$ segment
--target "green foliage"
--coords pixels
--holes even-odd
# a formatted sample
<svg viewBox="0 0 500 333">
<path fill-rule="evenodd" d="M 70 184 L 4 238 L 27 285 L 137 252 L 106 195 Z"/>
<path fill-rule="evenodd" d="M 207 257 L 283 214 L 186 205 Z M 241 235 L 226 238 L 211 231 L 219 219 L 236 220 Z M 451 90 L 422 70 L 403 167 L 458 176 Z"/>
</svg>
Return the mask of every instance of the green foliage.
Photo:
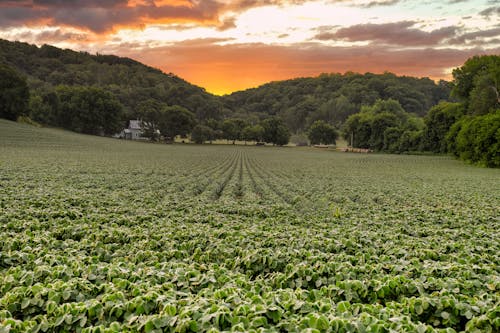
<svg viewBox="0 0 500 333">
<path fill-rule="evenodd" d="M 196 125 L 193 129 L 191 135 L 191 140 L 198 144 L 202 144 L 207 141 L 211 141 L 215 139 L 215 131 L 210 127 L 203 125 Z"/>
<path fill-rule="evenodd" d="M 0 61 L 5 63 L 27 76 L 32 95 L 44 96 L 53 92 L 58 85 L 75 86 L 95 86 L 111 93 L 117 98 L 124 107 L 124 120 L 136 119 L 140 117 L 139 104 L 150 99 L 169 106 L 178 105 L 183 107 L 194 113 L 200 119 L 206 119 L 210 118 L 219 119 L 223 116 L 223 107 L 218 97 L 212 95 L 172 74 L 166 74 L 157 69 L 149 67 L 131 59 L 108 55 L 94 55 L 84 52 L 78 52 L 66 49 L 61 49 L 48 45 L 40 47 L 19 42 L 11 42 L 0 39 Z"/>
<path fill-rule="evenodd" d="M 15 69 L 11 68 L 11 67 L 0 64 L 0 118 L 11 120 L 16 120 L 19 116 L 28 115 L 29 90 L 25 79 L 18 74 Z"/>
<path fill-rule="evenodd" d="M 363 155 L 303 149 L 284 149 L 222 145 L 159 145 L 127 142 L 0 120 L 1 182 L 0 213 L 0 331 L 9 332 L 395 332 L 426 333 L 499 331 L 500 282 L 498 278 L 498 224 L 499 170 L 471 167 L 447 157 L 373 154 Z"/>
<path fill-rule="evenodd" d="M 500 109 L 495 112 L 483 116 L 471 117 L 466 117 L 453 127 L 453 130 L 450 132 L 448 140 L 454 143 L 453 150 L 457 156 L 466 161 L 489 167 L 500 167 Z"/>
<path fill-rule="evenodd" d="M 454 123 L 446 135 L 447 150 L 460 158 L 467 161 L 490 167 L 498 167 L 500 164 L 498 160 L 500 140 L 500 134 L 498 134 L 498 115 L 500 107 L 500 56 L 493 55 L 489 56 L 476 56 L 467 60 L 463 66 L 453 71 L 454 81 L 453 93 L 461 99 L 465 106 L 468 116 Z M 434 124 L 428 131 L 440 131 L 438 124 Z"/>
<path fill-rule="evenodd" d="M 311 126 L 308 131 L 308 137 L 312 145 L 313 144 L 335 144 L 338 137 L 338 133 L 334 127 L 321 120 L 316 120 Z"/>
<path fill-rule="evenodd" d="M 464 65 L 453 70 L 453 75 L 454 79 L 453 84 L 453 89 L 452 93 L 466 103 L 470 114 L 474 114 L 474 104 L 470 105 L 471 94 L 480 94 L 482 93 L 476 90 L 481 90 L 485 89 L 498 92 L 500 87 L 500 56 L 494 55 L 489 55 L 487 56 L 475 56 L 467 60 Z M 484 84 L 491 85 L 489 89 Z"/>
<path fill-rule="evenodd" d="M 290 133 L 288 129 L 280 118 L 273 117 L 266 119 L 262 122 L 262 126 L 264 130 L 263 135 L 263 140 L 266 142 L 281 146 L 288 144 L 290 137 Z"/>
<path fill-rule="evenodd" d="M 227 119 L 223 122 L 221 127 L 222 131 L 222 138 L 224 139 L 233 141 L 233 145 L 234 144 L 236 140 L 243 140 L 243 131 L 246 126 L 246 122 L 242 119 L 232 118 L 231 119 Z"/>
<path fill-rule="evenodd" d="M 139 116 L 142 122 L 142 126 L 143 136 L 148 138 L 154 141 L 158 140 L 161 133 L 160 132 L 159 128 L 161 120 L 164 114 L 161 110 L 167 106 L 153 99 L 149 99 L 138 104 L 138 108 Z"/>
<path fill-rule="evenodd" d="M 437 153 L 444 153 L 448 152 L 447 145 L 445 138 L 452 125 L 458 121 L 465 113 L 463 103 L 456 103 L 442 102 L 432 108 L 431 108 L 424 119 L 426 126 L 424 136 L 424 145 L 425 149 Z"/>
<path fill-rule="evenodd" d="M 225 106 L 239 114 L 255 115 L 262 119 L 270 116 L 280 116 L 291 132 L 296 133 L 305 130 L 316 120 L 322 120 L 340 128 L 349 116 L 359 111 L 363 105 L 373 105 L 377 99 L 393 99 L 399 102 L 405 111 L 421 116 L 425 115 L 427 110 L 442 100 L 448 100 L 451 88 L 447 82 L 441 80 L 438 84 L 427 78 L 420 79 L 408 77 L 399 77 L 391 73 L 377 74 L 368 73 L 364 74 L 347 73 L 343 74 L 323 74 L 314 78 L 301 78 L 290 80 L 270 83 L 256 88 L 238 92 L 222 97 Z"/>
<path fill-rule="evenodd" d="M 263 141 L 264 131 L 265 131 L 263 126 L 259 125 L 247 125 L 243 130 L 242 135 L 242 139 L 246 141 L 254 141 L 258 142 Z"/>
<path fill-rule="evenodd" d="M 98 135 L 111 135 L 117 133 L 122 129 L 123 125 L 122 111 L 123 107 L 117 99 L 110 93 L 100 88 L 94 87 L 59 86 L 56 91 L 60 103 L 56 118 L 58 126 L 78 132 L 82 133 Z"/>
<path fill-rule="evenodd" d="M 180 106 L 177 105 L 173 106 L 168 106 L 161 109 L 158 122 L 158 128 L 161 134 L 168 141 L 174 140 L 175 137 L 179 135 L 184 137 L 191 133 L 192 130 L 196 124 L 196 122 L 194 114 L 188 110 Z"/>
<path fill-rule="evenodd" d="M 380 151 L 399 152 L 419 149 L 422 134 L 421 131 L 424 126 L 423 121 L 415 116 L 404 111 L 398 102 L 394 100 L 377 100 L 373 106 L 364 106 L 360 112 L 349 117 L 346 122 L 343 131 L 344 138 L 349 141 L 352 137 L 354 147 L 371 149 Z"/>
</svg>

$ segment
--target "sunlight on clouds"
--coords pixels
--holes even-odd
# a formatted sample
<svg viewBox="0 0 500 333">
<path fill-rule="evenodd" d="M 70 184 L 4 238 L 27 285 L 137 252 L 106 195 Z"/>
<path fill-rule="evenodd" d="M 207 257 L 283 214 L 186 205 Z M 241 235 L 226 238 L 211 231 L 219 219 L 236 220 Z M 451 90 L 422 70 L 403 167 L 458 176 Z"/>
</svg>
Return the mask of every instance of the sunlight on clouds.
<svg viewBox="0 0 500 333">
<path fill-rule="evenodd" d="M 130 57 L 180 76 L 219 94 L 250 87 L 273 80 L 315 75 L 324 72 L 352 70 L 382 72 L 387 70 L 408 75 L 427 76 L 435 78 L 450 78 L 452 69 L 474 53 L 498 53 L 500 46 L 497 17 L 481 15 L 481 11 L 493 6 L 491 1 L 479 0 L 452 2 L 448 0 L 432 1 L 403 0 L 399 1 L 383 0 L 148 0 L 130 0 L 126 2 L 93 2 L 75 1 L 68 7 L 57 1 L 45 1 L 52 7 L 48 10 L 35 6 L 22 6 L 22 1 L 0 1 L 0 38 L 23 41 L 40 45 L 46 43 L 60 47 L 91 52 L 110 53 Z"/>
</svg>

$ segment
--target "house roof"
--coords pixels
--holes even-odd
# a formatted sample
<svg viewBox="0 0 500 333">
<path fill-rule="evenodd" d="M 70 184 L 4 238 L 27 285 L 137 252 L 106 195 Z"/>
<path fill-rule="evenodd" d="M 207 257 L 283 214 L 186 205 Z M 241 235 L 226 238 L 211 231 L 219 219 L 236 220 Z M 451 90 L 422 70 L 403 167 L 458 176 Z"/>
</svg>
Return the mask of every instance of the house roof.
<svg viewBox="0 0 500 333">
<path fill-rule="evenodd" d="M 130 120 L 129 123 L 129 127 L 127 128 L 131 129 L 135 129 L 140 130 L 141 128 L 142 122 L 139 120 Z"/>
</svg>

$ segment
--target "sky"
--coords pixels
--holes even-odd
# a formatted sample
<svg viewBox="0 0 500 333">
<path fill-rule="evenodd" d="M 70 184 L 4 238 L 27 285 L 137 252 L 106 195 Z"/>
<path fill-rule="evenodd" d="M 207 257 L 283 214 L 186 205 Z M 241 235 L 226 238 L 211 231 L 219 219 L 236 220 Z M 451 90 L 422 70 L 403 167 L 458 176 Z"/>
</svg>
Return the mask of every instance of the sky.
<svg viewBox="0 0 500 333">
<path fill-rule="evenodd" d="M 254 87 L 268 82 L 300 77 L 316 76 L 322 73 L 366 72 L 381 73 L 389 71 L 397 74 L 450 80 L 452 69 L 461 66 L 470 56 L 482 54 L 500 54 L 500 0 L 278 0 L 34 0 L 0 0 L 0 39 L 16 40 L 40 45 L 47 44 L 91 53 L 112 54 L 129 57 L 177 76 L 219 95 Z"/>
</svg>

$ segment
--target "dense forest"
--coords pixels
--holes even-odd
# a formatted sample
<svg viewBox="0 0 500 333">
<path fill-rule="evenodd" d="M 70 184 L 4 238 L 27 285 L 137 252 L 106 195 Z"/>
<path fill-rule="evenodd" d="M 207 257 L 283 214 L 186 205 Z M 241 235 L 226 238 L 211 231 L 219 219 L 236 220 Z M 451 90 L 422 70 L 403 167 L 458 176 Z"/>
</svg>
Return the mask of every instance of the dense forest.
<svg viewBox="0 0 500 333">
<path fill-rule="evenodd" d="M 262 118 L 272 114 L 281 117 L 293 133 L 302 133 L 313 123 L 318 120 L 322 120 L 340 128 L 349 116 L 360 111 L 362 105 L 372 105 L 379 99 L 392 99 L 398 101 L 405 111 L 420 116 L 424 116 L 430 108 L 442 100 L 447 100 L 450 94 L 451 86 L 449 82 L 441 81 L 437 84 L 428 78 L 399 77 L 391 73 L 377 74 L 368 73 L 367 74 L 349 73 L 343 74 L 325 74 L 312 78 L 299 78 L 291 80 L 270 83 L 253 89 L 237 92 L 222 98 L 226 107 L 234 111 L 240 117 L 255 117 Z"/>
<path fill-rule="evenodd" d="M 49 104 L 57 87 L 64 86 L 91 86 L 102 89 L 112 94 L 123 106 L 123 118 L 128 119 L 134 119 L 138 117 L 140 104 L 146 101 L 151 100 L 170 105 L 178 105 L 186 108 L 193 112 L 201 119 L 209 117 L 218 119 L 222 117 L 222 103 L 218 98 L 172 74 L 166 74 L 157 69 L 142 64 L 132 59 L 109 55 L 92 54 L 44 45 L 40 47 L 20 42 L 12 42 L 0 39 L 0 63 L 12 67 L 26 78 L 32 95 L 40 96 L 45 102 Z"/>
<path fill-rule="evenodd" d="M 20 117 L 26 121 L 69 129 L 77 132 L 100 135 L 113 135 L 120 131 L 130 119 L 142 119 L 144 136 L 152 140 L 172 140 L 177 136 L 190 136 L 193 141 L 201 143 L 218 139 L 266 142 L 282 146 L 291 140 L 297 144 L 334 144 L 340 134 L 354 147 L 396 153 L 424 151 L 451 154 L 469 162 L 487 166 L 500 166 L 500 97 L 499 93 L 500 71 L 500 56 L 479 56 L 471 58 L 461 67 L 453 70 L 453 82 L 440 81 L 436 83 L 428 78 L 401 77 L 390 73 L 379 74 L 365 73 L 325 74 L 312 78 L 300 78 L 272 83 L 220 97 L 212 95 L 172 74 L 167 74 L 128 58 L 64 50 L 48 45 L 40 47 L 23 43 L 0 40 L 0 117 L 15 120 Z"/>
</svg>

